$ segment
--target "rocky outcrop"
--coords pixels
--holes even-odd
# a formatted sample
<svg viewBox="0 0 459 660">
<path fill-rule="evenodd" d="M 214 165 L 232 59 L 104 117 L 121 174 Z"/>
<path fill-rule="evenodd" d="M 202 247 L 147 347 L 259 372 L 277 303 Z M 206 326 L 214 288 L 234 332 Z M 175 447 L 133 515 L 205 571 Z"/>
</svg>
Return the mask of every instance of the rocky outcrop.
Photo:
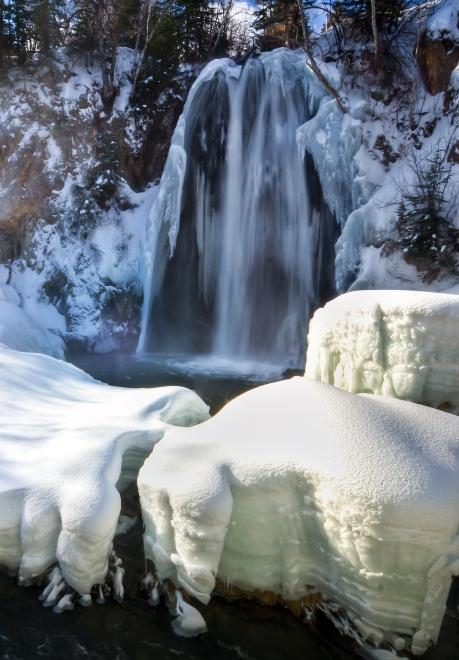
<svg viewBox="0 0 459 660">
<path fill-rule="evenodd" d="M 447 90 L 452 73 L 459 62 L 459 46 L 455 45 L 448 41 L 438 40 L 432 40 L 429 36 L 427 32 L 423 32 L 419 40 L 416 51 L 416 58 L 423 81 L 426 88 L 430 94 L 435 95 Z"/>
<path fill-rule="evenodd" d="M 161 175 L 171 136 L 190 86 L 194 79 L 194 73 L 188 70 L 170 80 L 170 84 L 151 93 L 146 103 L 134 108 L 128 103 L 120 112 L 116 105 L 111 115 L 105 112 L 101 103 L 97 66 L 90 71 L 63 61 L 58 64 L 62 69 L 59 76 L 47 68 L 13 69 L 1 86 L 0 115 L 2 119 L 0 129 L 0 230 L 3 240 L 1 259 L 15 258 L 23 226 L 41 220 L 53 223 L 60 215 L 55 203 L 68 177 L 87 179 L 86 184 L 97 179 L 103 166 L 109 165 L 114 171 L 114 177 L 123 179 L 135 191 L 142 190 Z M 113 200 L 114 190 L 106 185 L 102 194 L 99 185 L 94 198 L 100 207 L 107 208 Z M 120 86 L 119 92 L 125 94 L 127 84 Z"/>
</svg>

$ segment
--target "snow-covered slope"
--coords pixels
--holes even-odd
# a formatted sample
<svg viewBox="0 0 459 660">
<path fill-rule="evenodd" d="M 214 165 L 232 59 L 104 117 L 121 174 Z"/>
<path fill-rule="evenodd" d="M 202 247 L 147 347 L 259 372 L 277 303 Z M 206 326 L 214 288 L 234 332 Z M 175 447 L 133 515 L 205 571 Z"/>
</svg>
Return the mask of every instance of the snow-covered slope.
<svg viewBox="0 0 459 660">
<path fill-rule="evenodd" d="M 14 288 L 7 284 L 2 283 L 0 279 L 0 346 L 4 346 L 21 351 L 44 353 L 62 359 L 64 355 L 64 343 L 60 336 L 48 330 L 40 325 L 19 306 L 20 300 L 18 295 Z M 4 274 L 0 265 L 0 277 Z"/>
<path fill-rule="evenodd" d="M 142 288 L 142 268 L 146 219 L 156 193 L 154 182 L 160 175 L 175 122 L 183 104 L 185 95 L 199 67 L 184 67 L 166 85 L 146 85 L 144 103 L 131 102 L 133 50 L 121 47 L 117 53 L 113 108 L 103 102 L 101 66 L 96 57 L 76 57 L 62 49 L 54 54 L 52 65 L 31 61 L 27 67 L 8 66 L 0 83 L 0 263 L 7 266 L 9 283 L 20 294 L 24 310 L 39 323 L 58 331 L 68 340 L 85 345 L 91 350 L 102 351 L 134 346 L 137 338 Z"/>
<path fill-rule="evenodd" d="M 64 358 L 64 344 L 61 338 L 57 335 L 43 328 L 24 312 L 20 307 L 9 302 L 0 299 L 0 344 L 16 350 L 47 354 L 60 359 Z"/>
<path fill-rule="evenodd" d="M 316 311 L 310 323 L 305 376 L 331 384 L 353 393 L 369 392 L 455 410 L 459 409 L 459 299 L 458 295 L 410 291 L 356 291 L 342 295 Z"/>
<path fill-rule="evenodd" d="M 94 584 L 104 582 L 112 542 L 120 511 L 120 490 L 135 478 L 136 472 L 145 457 L 171 424 L 190 425 L 208 419 L 208 408 L 196 394 L 184 388 L 130 389 L 111 387 L 98 382 L 75 367 L 47 356 L 19 352 L 0 348 L 0 565 L 18 571 L 21 581 L 40 575 L 57 561 L 67 584 L 81 594 L 88 594 Z M 63 584 L 48 592 L 47 606 L 64 597 Z"/>
<path fill-rule="evenodd" d="M 169 579 L 206 604 L 217 581 L 249 591 L 262 590 L 281 594 L 284 599 L 298 601 L 317 590 L 321 593 L 323 609 L 342 623 L 342 629 L 381 644 L 383 640 L 398 650 L 405 646 L 420 654 L 437 638 L 452 574 L 459 570 L 459 480 L 459 421 L 455 416 L 412 403 L 374 396 L 356 396 L 302 377 L 261 387 L 236 398 L 211 420 L 192 429 L 170 431 L 141 468 L 138 481 L 145 526 L 145 549 L 161 580 Z M 339 609 L 333 603 L 344 609 L 350 622 L 347 629 Z"/>
<path fill-rule="evenodd" d="M 458 121 L 459 67 L 454 68 L 446 88 L 434 96 L 427 92 L 414 56 L 420 31 L 427 30 L 430 39 L 444 40 L 445 47 L 452 49 L 457 41 L 459 0 L 441 0 L 437 3 L 420 3 L 408 10 L 401 24 L 398 37 L 392 40 L 382 75 L 375 77 L 368 69 L 368 52 L 349 35 L 345 47 L 354 64 L 348 68 L 341 60 L 336 66 L 341 75 L 340 92 L 347 102 L 349 111 L 343 115 L 334 101 L 322 105 L 316 116 L 299 129 L 298 140 L 301 147 L 310 153 L 320 177 L 325 198 L 341 226 L 341 234 L 336 246 L 336 281 L 338 291 L 343 292 L 351 286 L 361 289 L 409 289 L 447 291 L 459 283 L 456 271 L 419 270 L 414 260 L 407 260 L 400 246 L 395 249 L 386 249 L 396 235 L 395 228 L 398 206 L 403 196 L 414 192 L 417 181 L 413 166 L 415 162 L 422 164 L 440 150 L 445 150 L 445 161 L 452 164 L 445 196 L 450 206 L 449 220 L 455 228 L 459 228 L 459 208 L 455 202 L 459 188 Z M 317 47 L 317 56 L 336 59 L 333 31 L 329 30 L 320 37 Z M 429 62 L 441 70 L 441 62 Z"/>
</svg>

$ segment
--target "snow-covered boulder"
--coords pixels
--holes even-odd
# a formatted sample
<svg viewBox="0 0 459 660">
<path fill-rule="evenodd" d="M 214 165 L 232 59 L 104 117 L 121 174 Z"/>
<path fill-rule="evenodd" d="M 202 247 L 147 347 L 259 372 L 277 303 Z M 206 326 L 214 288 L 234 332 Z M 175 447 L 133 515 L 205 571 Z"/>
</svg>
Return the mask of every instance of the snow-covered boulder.
<svg viewBox="0 0 459 660">
<path fill-rule="evenodd" d="M 196 394 L 179 386 L 151 389 L 128 389 L 109 386 L 96 381 L 76 367 L 44 355 L 25 353 L 0 348 L 0 565 L 19 572 L 20 579 L 27 580 L 42 573 L 57 561 L 67 584 L 81 594 L 87 594 L 95 583 L 103 583 L 107 572 L 107 563 L 120 511 L 120 490 L 134 477 L 145 457 L 171 424 L 187 425 L 203 421 L 208 417 L 208 408 Z M 59 587 L 50 598 L 49 605 L 59 594 Z"/>
<path fill-rule="evenodd" d="M 42 327 L 19 306 L 20 300 L 18 295 L 14 288 L 0 281 L 0 345 L 21 351 L 44 353 L 62 359 L 64 355 L 64 342 L 59 336 Z"/>
<path fill-rule="evenodd" d="M 170 431 L 141 468 L 138 483 L 145 526 L 144 544 L 147 558 L 154 562 L 159 580 L 169 579 L 202 602 L 207 603 L 218 579 L 221 584 L 251 592 L 267 591 L 297 602 L 316 590 L 321 594 L 322 607 L 332 616 L 336 604 L 346 612 L 350 630 L 379 644 L 384 640 L 397 649 L 407 646 L 419 654 L 438 636 L 452 574 L 459 569 L 459 419 L 453 415 L 408 402 L 373 396 L 356 396 L 324 384 L 295 377 L 288 381 L 262 386 L 238 397 L 208 422 L 190 429 Z"/>
<path fill-rule="evenodd" d="M 459 295 L 412 291 L 379 291 L 369 290 L 347 293 L 333 300 L 317 311 L 310 322 L 305 375 L 309 378 L 322 381 L 353 393 L 372 393 L 395 397 L 451 410 L 459 409 Z"/>
</svg>

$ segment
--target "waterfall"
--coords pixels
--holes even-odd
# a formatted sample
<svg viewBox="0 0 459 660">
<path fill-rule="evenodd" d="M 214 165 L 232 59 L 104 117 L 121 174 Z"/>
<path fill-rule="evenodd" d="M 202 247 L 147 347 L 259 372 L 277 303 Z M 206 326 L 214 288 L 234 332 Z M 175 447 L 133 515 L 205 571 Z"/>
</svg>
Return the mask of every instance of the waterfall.
<svg viewBox="0 0 459 660">
<path fill-rule="evenodd" d="M 139 352 L 214 355 L 236 361 L 248 360 L 297 367 L 303 364 L 308 320 L 315 308 L 332 295 L 334 288 L 334 242 L 336 238 L 336 223 L 324 200 L 312 160 L 297 144 L 297 129 L 315 115 L 326 94 L 307 65 L 303 53 L 280 49 L 248 60 L 242 67 L 229 60 L 218 60 L 207 66 L 193 86 L 175 132 L 155 203 L 151 213 L 146 252 L 145 294 Z"/>
</svg>

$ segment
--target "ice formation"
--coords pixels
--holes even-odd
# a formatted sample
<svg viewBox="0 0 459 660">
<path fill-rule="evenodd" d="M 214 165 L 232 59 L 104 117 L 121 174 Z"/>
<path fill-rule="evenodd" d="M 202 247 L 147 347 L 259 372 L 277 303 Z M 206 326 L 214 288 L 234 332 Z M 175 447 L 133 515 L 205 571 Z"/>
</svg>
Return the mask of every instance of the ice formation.
<svg viewBox="0 0 459 660">
<path fill-rule="evenodd" d="M 179 636 L 186 637 L 193 637 L 207 631 L 207 627 L 203 617 L 198 610 L 185 601 L 180 591 L 177 590 L 175 594 L 176 600 L 174 608 L 170 608 L 172 614 L 176 614 L 172 622 L 173 631 Z"/>
<path fill-rule="evenodd" d="M 314 308 L 334 290 L 333 254 L 335 221 L 324 201 L 320 185 L 310 157 L 297 144 L 297 130 L 315 114 L 321 104 L 334 104 L 306 63 L 305 53 L 281 48 L 248 60 L 243 66 L 226 59 L 210 62 L 193 85 L 175 131 L 156 200 L 151 213 L 148 232 L 143 314 L 139 350 L 213 355 L 240 360 L 270 361 L 293 366 L 303 365 L 305 323 Z"/>
<path fill-rule="evenodd" d="M 44 353 L 57 358 L 64 358 L 64 343 L 58 335 L 42 327 L 19 306 L 20 300 L 18 295 L 14 288 L 4 283 L 0 281 L 0 346 L 6 346 L 15 350 Z M 2 273 L 0 270 L 0 278 Z"/>
<path fill-rule="evenodd" d="M 168 579 L 205 604 L 209 601 L 217 580 L 250 591 L 257 589 L 273 592 L 289 600 L 299 600 L 317 589 L 330 613 L 335 602 L 343 609 L 359 637 L 377 645 L 385 641 L 395 649 L 407 648 L 421 654 L 438 635 L 452 575 L 459 570 L 459 479 L 459 421 L 455 416 L 409 402 L 374 396 L 355 396 L 328 385 L 300 378 L 256 388 L 232 401 L 211 420 L 194 428 L 169 431 L 140 470 L 138 482 L 145 527 L 144 544 L 147 557 L 154 562 L 159 580 Z"/>
<path fill-rule="evenodd" d="M 186 425 L 200 422 L 208 418 L 208 408 L 196 394 L 179 386 L 151 389 L 130 389 L 111 387 L 96 381 L 76 367 L 44 355 L 25 353 L 0 348 L 0 565 L 19 572 L 20 580 L 25 581 L 40 575 L 57 561 L 63 577 L 53 576 L 51 589 L 46 595 L 46 604 L 53 604 L 62 594 L 62 581 L 81 594 L 88 594 L 92 586 L 105 581 L 111 547 L 120 511 L 120 491 L 135 478 L 141 462 L 171 424 Z M 115 557 L 110 566 L 115 593 L 122 598 L 122 569 Z"/>
<path fill-rule="evenodd" d="M 316 312 L 310 323 L 305 376 L 333 385 L 353 393 L 365 392 L 390 396 L 453 410 L 459 409 L 459 296 L 451 294 L 391 290 L 385 291 L 358 291 L 347 293 L 328 303 Z"/>
</svg>

